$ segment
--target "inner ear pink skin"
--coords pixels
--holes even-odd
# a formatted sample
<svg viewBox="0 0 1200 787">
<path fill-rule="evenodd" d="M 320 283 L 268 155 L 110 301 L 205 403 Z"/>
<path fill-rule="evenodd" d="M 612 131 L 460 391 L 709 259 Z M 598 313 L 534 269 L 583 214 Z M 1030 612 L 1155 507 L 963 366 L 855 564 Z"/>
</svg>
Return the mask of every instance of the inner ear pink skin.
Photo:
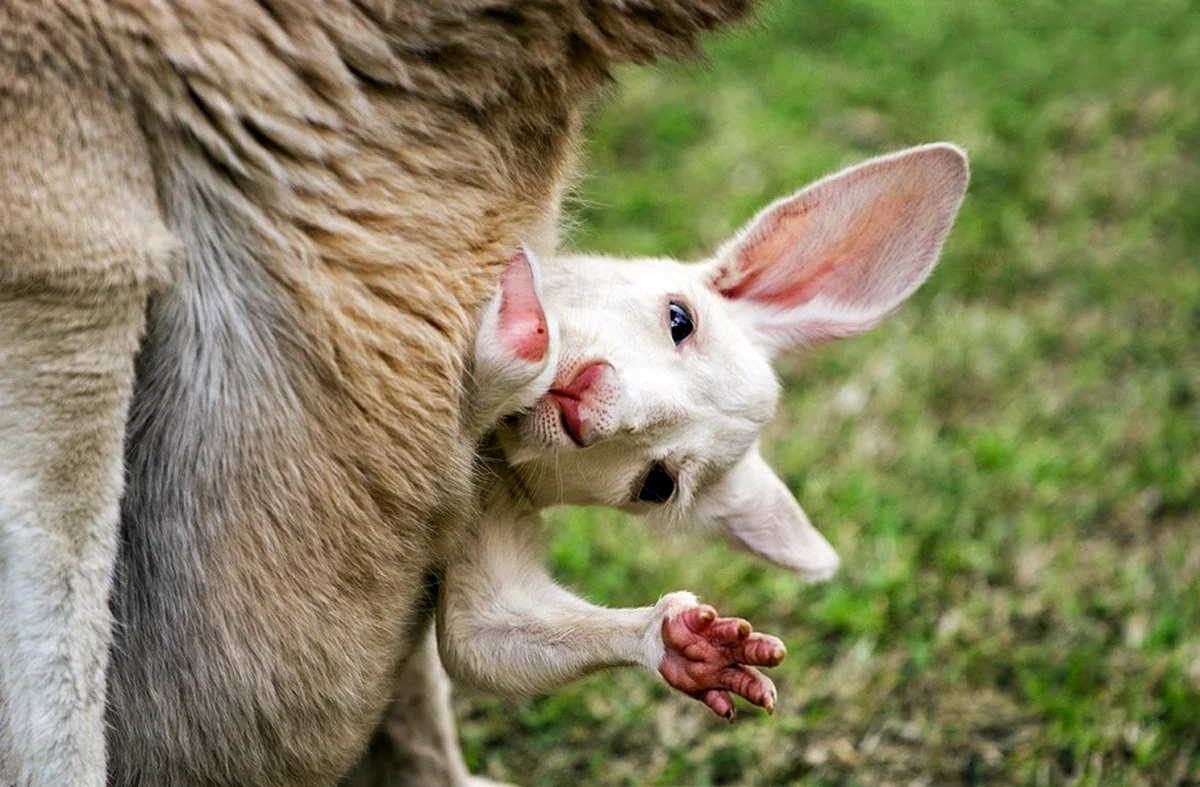
<svg viewBox="0 0 1200 787">
<path fill-rule="evenodd" d="M 969 173 L 964 152 L 941 142 L 878 158 L 834 175 L 768 207 L 753 219 L 743 234 L 719 252 L 711 283 L 728 300 L 760 308 L 749 310 L 745 317 L 775 351 L 797 348 L 820 340 L 858 334 L 875 326 L 911 295 L 932 270 L 964 195 Z"/>
<path fill-rule="evenodd" d="M 498 332 L 501 341 L 520 359 L 530 362 L 542 361 L 548 351 L 549 335 L 545 314 L 538 293 L 532 268 L 525 254 L 521 251 L 508 262 L 501 276 L 501 299 Z"/>
<path fill-rule="evenodd" d="M 737 253 L 737 263 L 727 280 L 716 282 L 718 290 L 728 298 L 742 298 L 780 308 L 799 307 L 821 293 L 844 301 L 869 300 L 880 290 L 903 291 L 923 270 L 923 266 L 910 270 L 897 270 L 890 276 L 881 268 L 888 260 L 887 247 L 899 228 L 912 226 L 922 204 L 921 195 L 898 187 L 895 191 L 878 194 L 830 238 L 806 239 L 805 232 L 828 233 L 828 227 L 810 226 L 822 207 L 816 195 L 781 208 L 761 224 Z M 937 253 L 935 249 L 924 250 L 924 256 Z"/>
<path fill-rule="evenodd" d="M 794 306 L 802 304 L 815 295 L 820 281 L 833 270 L 833 265 L 827 262 L 820 271 L 813 271 L 803 278 L 788 275 L 792 272 L 781 266 L 787 254 L 796 247 L 808 221 L 811 204 L 797 203 L 783 207 L 756 227 L 736 253 L 736 263 L 724 269 L 714 283 L 715 288 L 727 298 L 753 300 L 779 306 Z"/>
</svg>

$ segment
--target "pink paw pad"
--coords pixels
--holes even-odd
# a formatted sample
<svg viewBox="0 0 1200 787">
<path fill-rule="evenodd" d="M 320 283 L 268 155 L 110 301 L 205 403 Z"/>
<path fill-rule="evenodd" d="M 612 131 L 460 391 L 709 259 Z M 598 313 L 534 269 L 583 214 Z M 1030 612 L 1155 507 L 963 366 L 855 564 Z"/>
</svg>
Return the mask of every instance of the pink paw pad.
<svg viewBox="0 0 1200 787">
<path fill-rule="evenodd" d="M 662 633 L 666 652 L 659 670 L 669 685 L 701 701 L 717 714 L 729 720 L 734 717 L 733 693 L 772 712 L 776 701 L 776 690 L 771 680 L 754 668 L 775 666 L 785 658 L 786 650 L 779 638 L 754 632 L 747 621 L 737 618 L 719 618 L 713 606 L 701 605 L 687 610 L 663 622 Z"/>
</svg>

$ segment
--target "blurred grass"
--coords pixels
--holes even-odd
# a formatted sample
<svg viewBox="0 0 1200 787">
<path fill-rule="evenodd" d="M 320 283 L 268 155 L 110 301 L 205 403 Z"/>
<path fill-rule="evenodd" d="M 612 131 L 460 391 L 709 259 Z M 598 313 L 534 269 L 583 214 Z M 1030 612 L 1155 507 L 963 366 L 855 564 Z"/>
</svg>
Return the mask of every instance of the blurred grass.
<svg viewBox="0 0 1200 787">
<path fill-rule="evenodd" d="M 731 727 L 633 669 L 599 676 L 522 704 L 478 697 L 460 701 L 464 745 L 475 772 L 527 784 L 906 784 L 911 783 L 1200 784 L 1200 102 L 1200 3 L 1184 0 L 1129 2 L 823 0 L 764 4 L 757 25 L 710 41 L 711 65 L 629 70 L 594 118 L 572 245 L 610 253 L 703 256 L 765 203 L 835 169 L 907 145 L 946 139 L 968 148 L 974 172 L 968 198 L 935 275 L 897 317 L 874 332 L 780 364 L 789 393 L 770 434 L 767 452 L 808 512 L 841 552 L 845 569 L 835 581 L 816 588 L 703 540 L 668 541 L 608 511 L 574 511 L 555 517 L 547 550 L 556 575 L 593 601 L 636 606 L 683 587 L 785 639 L 790 657 L 774 673 L 782 701 L 773 719 L 745 709 Z"/>
</svg>

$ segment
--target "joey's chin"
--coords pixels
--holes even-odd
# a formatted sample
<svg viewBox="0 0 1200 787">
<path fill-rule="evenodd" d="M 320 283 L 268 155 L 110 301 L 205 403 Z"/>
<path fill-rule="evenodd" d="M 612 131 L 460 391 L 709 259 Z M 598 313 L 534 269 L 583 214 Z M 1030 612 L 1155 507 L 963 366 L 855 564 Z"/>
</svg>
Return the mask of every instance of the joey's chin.
<svg viewBox="0 0 1200 787">
<path fill-rule="evenodd" d="M 581 448 L 571 434 L 568 426 L 564 424 L 561 413 L 553 401 L 548 398 L 542 398 L 532 411 L 520 415 L 506 423 L 499 433 L 502 447 L 509 461 L 515 463 L 528 462 L 545 454 L 579 450 Z"/>
</svg>

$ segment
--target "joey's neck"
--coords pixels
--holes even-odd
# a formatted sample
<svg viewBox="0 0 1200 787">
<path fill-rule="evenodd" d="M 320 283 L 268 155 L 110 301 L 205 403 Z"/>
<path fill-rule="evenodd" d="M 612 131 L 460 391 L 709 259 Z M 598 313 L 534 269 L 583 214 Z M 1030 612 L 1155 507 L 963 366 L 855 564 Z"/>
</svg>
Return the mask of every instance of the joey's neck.
<svg viewBox="0 0 1200 787">
<path fill-rule="evenodd" d="M 490 434 L 480 442 L 477 452 L 474 479 L 477 497 L 482 508 L 493 512 L 500 510 L 516 514 L 534 514 L 539 510 L 530 491 L 516 472 L 509 464 L 494 434 Z"/>
</svg>

